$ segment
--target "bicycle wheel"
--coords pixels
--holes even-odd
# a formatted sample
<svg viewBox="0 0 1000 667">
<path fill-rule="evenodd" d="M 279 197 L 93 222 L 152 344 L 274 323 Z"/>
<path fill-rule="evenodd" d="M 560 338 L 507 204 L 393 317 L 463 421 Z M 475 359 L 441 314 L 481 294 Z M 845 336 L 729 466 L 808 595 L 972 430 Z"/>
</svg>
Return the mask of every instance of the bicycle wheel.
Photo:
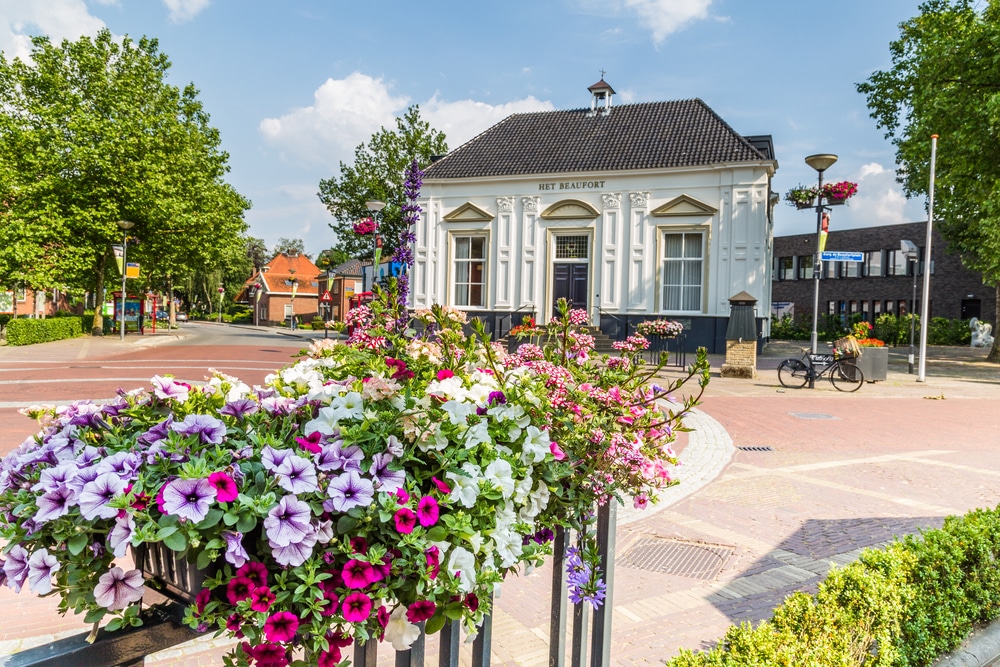
<svg viewBox="0 0 1000 667">
<path fill-rule="evenodd" d="M 778 379 L 782 386 L 789 388 L 802 388 L 808 382 L 809 376 L 809 370 L 805 363 L 797 359 L 786 359 L 779 364 L 778 369 Z"/>
<path fill-rule="evenodd" d="M 837 363 L 835 368 L 831 369 L 831 373 L 830 378 L 832 383 L 837 390 L 845 392 L 853 392 L 860 388 L 864 381 L 864 376 L 862 370 L 852 363 L 844 361 Z"/>
</svg>

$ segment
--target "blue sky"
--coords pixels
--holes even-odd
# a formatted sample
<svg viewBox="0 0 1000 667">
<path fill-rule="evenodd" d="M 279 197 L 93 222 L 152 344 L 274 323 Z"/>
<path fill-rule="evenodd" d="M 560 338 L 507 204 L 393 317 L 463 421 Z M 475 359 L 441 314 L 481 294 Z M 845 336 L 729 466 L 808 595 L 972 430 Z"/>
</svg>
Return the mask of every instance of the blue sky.
<svg viewBox="0 0 1000 667">
<path fill-rule="evenodd" d="M 55 40 L 93 33 L 105 26 L 117 35 L 156 37 L 173 63 L 169 81 L 178 86 L 194 82 L 230 156 L 230 182 L 254 203 L 247 215 L 251 233 L 273 246 L 280 237 L 302 238 L 313 256 L 334 242 L 329 216 L 316 197 L 319 179 L 339 175 L 338 162 L 352 160 L 354 148 L 416 103 L 425 119 L 447 135 L 451 149 L 513 112 L 589 106 L 588 87 L 605 74 L 620 103 L 701 98 L 740 134 L 772 134 L 779 164 L 774 187 L 781 194 L 794 185 L 815 183 L 817 174 L 802 162 L 806 155 L 828 151 L 841 156 L 825 179 L 858 181 L 861 190 L 851 204 L 833 211 L 831 229 L 924 220 L 924 200 L 906 201 L 894 179 L 894 150 L 874 124 L 854 84 L 891 65 L 888 44 L 898 36 L 898 23 L 917 14 L 918 0 L 842 0 L 832 3 L 791 0 L 573 0 L 482 2 L 425 2 L 314 0 L 0 0 L 0 47 L 7 56 L 27 54 L 27 35 L 47 34 Z M 815 216 L 781 203 L 776 211 L 776 234 L 815 232 Z M 947 137 L 940 138 L 939 151 L 947 151 Z"/>
</svg>

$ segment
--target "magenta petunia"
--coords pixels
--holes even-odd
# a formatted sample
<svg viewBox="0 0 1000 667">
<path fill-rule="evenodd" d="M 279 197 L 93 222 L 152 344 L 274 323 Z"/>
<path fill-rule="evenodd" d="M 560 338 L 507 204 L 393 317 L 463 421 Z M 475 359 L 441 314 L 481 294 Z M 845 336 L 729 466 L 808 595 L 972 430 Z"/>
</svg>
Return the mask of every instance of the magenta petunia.
<svg viewBox="0 0 1000 667">
<path fill-rule="evenodd" d="M 203 614 L 206 607 L 211 598 L 211 590 L 203 587 L 196 596 L 195 603 L 197 616 Z"/>
<path fill-rule="evenodd" d="M 420 499 L 417 509 L 417 517 L 421 526 L 425 527 L 431 527 L 438 521 L 439 515 L 439 506 L 437 500 L 432 496 L 425 496 Z"/>
<path fill-rule="evenodd" d="M 271 591 L 269 587 L 265 586 L 253 588 L 250 595 L 251 603 L 251 610 L 258 612 L 267 612 L 276 599 L 275 595 Z"/>
<path fill-rule="evenodd" d="M 241 566 L 237 569 L 236 576 L 246 577 L 252 581 L 255 587 L 262 587 L 267 585 L 267 568 L 262 562 L 248 562 Z"/>
<path fill-rule="evenodd" d="M 479 606 L 479 602 L 478 597 L 476 594 L 470 592 L 466 596 L 464 600 L 464 604 L 468 607 L 470 611 L 474 613 L 478 610 Z"/>
<path fill-rule="evenodd" d="M 438 575 L 440 571 L 440 552 L 438 546 L 430 546 L 425 552 L 425 558 L 429 573 L 430 579 L 435 579 Z"/>
<path fill-rule="evenodd" d="M 351 537 L 349 542 L 352 552 L 358 554 L 367 554 L 368 548 L 368 544 L 364 537 L 360 536 Z"/>
<path fill-rule="evenodd" d="M 409 500 L 410 496 L 404 488 L 400 487 L 401 488 L 396 489 L 395 496 L 396 494 L 397 502 L 401 505 L 405 505 Z"/>
<path fill-rule="evenodd" d="M 377 611 L 376 619 L 380 627 L 384 630 L 388 623 L 390 615 L 388 610 L 384 605 L 379 607 Z"/>
<path fill-rule="evenodd" d="M 451 494 L 451 488 L 444 482 L 435 477 L 431 477 L 432 481 L 440 492 L 445 495 Z"/>
<path fill-rule="evenodd" d="M 363 589 L 376 580 L 373 566 L 367 562 L 355 559 L 351 559 L 345 565 L 342 572 L 343 581 L 345 586 L 352 589 Z"/>
<path fill-rule="evenodd" d="M 219 502 L 232 502 L 238 498 L 239 492 L 237 485 L 230 475 L 222 471 L 209 474 L 208 482 L 216 490 L 216 500 Z"/>
<path fill-rule="evenodd" d="M 234 637 L 239 638 L 243 638 L 242 626 L 243 620 L 239 614 L 233 613 L 227 618 L 226 625 L 226 629 L 233 634 Z"/>
<path fill-rule="evenodd" d="M 402 508 L 394 514 L 394 521 L 396 529 L 400 534 L 411 534 L 417 524 L 417 518 L 413 511 L 407 508 Z"/>
<path fill-rule="evenodd" d="M 317 431 L 315 431 L 304 437 L 296 437 L 295 440 L 302 448 L 312 453 L 317 454 L 322 451 L 322 446 L 323 434 Z"/>
<path fill-rule="evenodd" d="M 227 584 L 226 593 L 229 604 L 234 605 L 243 600 L 250 598 L 252 592 L 256 587 L 253 581 L 247 577 L 243 576 L 234 576 Z"/>
<path fill-rule="evenodd" d="M 561 461 L 566 459 L 566 455 L 556 442 L 550 442 L 550 451 L 553 456 L 557 461 Z"/>
<path fill-rule="evenodd" d="M 270 616 L 265 622 L 263 628 L 264 635 L 269 642 L 280 643 L 293 641 L 299 625 L 299 618 L 293 613 L 286 611 L 281 611 Z"/>
<path fill-rule="evenodd" d="M 436 609 L 436 605 L 433 601 L 427 600 L 418 600 L 408 607 L 406 613 L 407 619 L 412 623 L 418 623 L 429 619 L 434 616 Z"/>
<path fill-rule="evenodd" d="M 342 614 L 346 622 L 360 623 L 367 620 L 370 614 L 372 606 L 372 602 L 369 596 L 359 591 L 357 591 L 345 597 L 342 604 Z"/>
<path fill-rule="evenodd" d="M 442 381 L 449 378 L 454 377 L 454 372 L 449 369 L 442 369 L 437 372 L 436 377 L 438 381 Z"/>
</svg>

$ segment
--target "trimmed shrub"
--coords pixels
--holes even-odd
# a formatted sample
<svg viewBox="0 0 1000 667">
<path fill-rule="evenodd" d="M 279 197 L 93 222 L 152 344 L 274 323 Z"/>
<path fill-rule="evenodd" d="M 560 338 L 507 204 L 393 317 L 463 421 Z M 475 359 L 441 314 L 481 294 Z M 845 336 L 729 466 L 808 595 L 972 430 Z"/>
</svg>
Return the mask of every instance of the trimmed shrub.
<svg viewBox="0 0 1000 667">
<path fill-rule="evenodd" d="M 685 650 L 666 664 L 670 667 L 729 667 L 757 665 L 877 666 L 900 665 L 928 665 L 942 653 L 955 649 L 969 636 L 975 625 L 1000 617 L 1000 568 L 995 567 L 1000 556 L 1000 508 L 991 510 L 977 509 L 962 517 L 949 517 L 941 528 L 908 536 L 881 549 L 866 549 L 855 563 L 832 570 L 814 595 L 793 593 L 776 609 L 771 620 L 754 627 L 746 623 L 730 628 L 716 649 L 699 652 Z"/>
<path fill-rule="evenodd" d="M 10 322 L 7 326 L 7 345 L 28 345 L 65 339 L 83 335 L 82 318 L 78 316 L 42 319 L 25 319 L 19 318 Z"/>
</svg>

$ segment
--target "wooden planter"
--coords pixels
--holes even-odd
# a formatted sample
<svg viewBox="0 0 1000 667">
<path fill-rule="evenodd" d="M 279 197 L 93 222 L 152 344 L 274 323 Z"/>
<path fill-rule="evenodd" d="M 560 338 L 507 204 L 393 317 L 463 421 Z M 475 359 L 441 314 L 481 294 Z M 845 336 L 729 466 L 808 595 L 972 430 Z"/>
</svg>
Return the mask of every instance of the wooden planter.
<svg viewBox="0 0 1000 667">
<path fill-rule="evenodd" d="M 884 347 L 861 347 L 862 355 L 853 361 L 863 372 L 865 381 L 869 382 L 884 381 L 887 379 L 888 364 L 888 348 Z"/>
</svg>

